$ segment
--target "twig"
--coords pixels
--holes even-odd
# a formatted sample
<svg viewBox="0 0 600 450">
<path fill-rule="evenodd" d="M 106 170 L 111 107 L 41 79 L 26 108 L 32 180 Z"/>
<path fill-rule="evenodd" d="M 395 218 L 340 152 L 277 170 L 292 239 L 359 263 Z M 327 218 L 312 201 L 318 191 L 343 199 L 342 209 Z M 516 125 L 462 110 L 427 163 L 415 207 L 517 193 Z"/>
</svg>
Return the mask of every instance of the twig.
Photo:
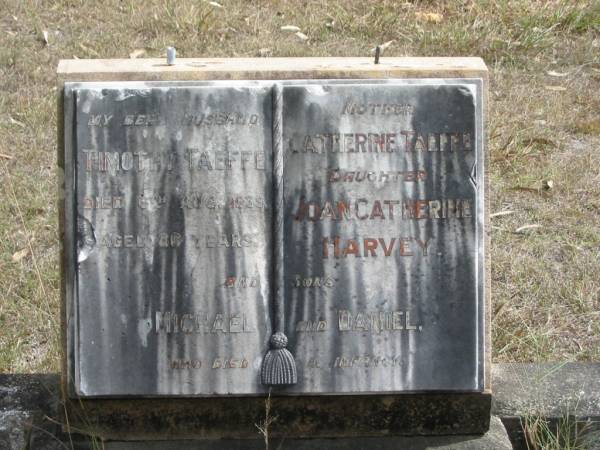
<svg viewBox="0 0 600 450">
<path fill-rule="evenodd" d="M 69 447 L 52 433 L 44 429 L 33 424 L 31 424 L 31 428 L 35 429 L 44 433 L 51 437 L 63 447 L 68 450 L 74 449 L 73 444 L 71 440 L 71 448 L 69 449 Z M 69 435 L 70 441 L 71 437 L 69 433 Z"/>
<path fill-rule="evenodd" d="M 271 393 L 273 389 L 269 388 L 267 399 L 265 401 L 265 418 L 263 422 L 259 424 L 254 424 L 263 436 L 265 444 L 265 450 L 269 450 L 269 435 L 270 425 L 278 418 L 271 415 Z"/>
<path fill-rule="evenodd" d="M 502 211 L 490 214 L 490 218 L 492 218 L 501 216 L 510 215 L 514 213 L 514 211 L 506 210 L 508 211 Z"/>
</svg>

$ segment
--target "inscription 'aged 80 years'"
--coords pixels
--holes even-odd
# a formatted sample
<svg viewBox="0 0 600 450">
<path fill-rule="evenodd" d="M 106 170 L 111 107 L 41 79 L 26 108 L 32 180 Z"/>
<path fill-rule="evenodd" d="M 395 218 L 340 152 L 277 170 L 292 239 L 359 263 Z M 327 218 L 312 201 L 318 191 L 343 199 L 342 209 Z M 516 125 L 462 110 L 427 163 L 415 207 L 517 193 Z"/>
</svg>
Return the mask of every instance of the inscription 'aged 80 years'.
<svg viewBox="0 0 600 450">
<path fill-rule="evenodd" d="M 480 79 L 432 79 L 428 80 L 316 80 L 307 81 L 70 83 L 65 84 L 65 139 L 67 291 L 69 319 L 68 361 L 74 394 L 82 396 L 193 396 L 262 394 L 269 389 L 260 382 L 261 365 L 272 333 L 273 302 L 282 302 L 285 331 L 297 366 L 297 383 L 283 388 L 282 393 L 307 394 L 435 391 L 482 391 L 485 385 L 484 226 L 483 86 Z M 273 224 L 283 215 L 282 252 L 275 251 Z M 277 264 L 283 271 L 282 299 L 275 298 L 274 275 Z M 279 175 L 284 203 L 278 203 L 272 189 Z M 274 156 L 283 154 L 283 175 L 275 169 Z"/>
</svg>

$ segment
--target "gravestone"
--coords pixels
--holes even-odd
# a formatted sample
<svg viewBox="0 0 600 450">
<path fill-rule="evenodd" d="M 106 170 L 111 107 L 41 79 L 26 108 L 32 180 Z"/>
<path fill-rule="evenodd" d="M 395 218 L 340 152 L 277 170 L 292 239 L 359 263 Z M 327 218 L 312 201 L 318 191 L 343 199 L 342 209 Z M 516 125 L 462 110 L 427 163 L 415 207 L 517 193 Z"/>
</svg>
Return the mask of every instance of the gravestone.
<svg viewBox="0 0 600 450">
<path fill-rule="evenodd" d="M 59 164 L 64 172 L 64 201 L 60 212 L 63 235 L 63 382 L 71 420 L 104 437 L 131 439 L 170 437 L 254 437 L 256 424 L 265 420 L 265 398 L 277 419 L 274 436 L 335 436 L 391 434 L 460 434 L 485 432 L 489 424 L 489 302 L 485 197 L 485 129 L 487 70 L 479 58 L 386 58 L 376 65 L 366 59 L 263 59 L 179 60 L 171 67 L 157 60 L 61 61 L 59 68 Z"/>
</svg>

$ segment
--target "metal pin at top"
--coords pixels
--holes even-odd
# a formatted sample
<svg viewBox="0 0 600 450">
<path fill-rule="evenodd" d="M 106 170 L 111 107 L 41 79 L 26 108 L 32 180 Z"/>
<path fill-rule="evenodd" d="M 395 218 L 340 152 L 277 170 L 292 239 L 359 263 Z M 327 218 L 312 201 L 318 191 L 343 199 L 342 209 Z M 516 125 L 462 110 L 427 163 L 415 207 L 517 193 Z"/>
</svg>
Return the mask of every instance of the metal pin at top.
<svg viewBox="0 0 600 450">
<path fill-rule="evenodd" d="M 167 65 L 175 65 L 176 59 L 176 49 L 173 47 L 167 47 Z"/>
<path fill-rule="evenodd" d="M 377 45 L 375 49 L 375 57 L 374 64 L 379 64 L 379 62 L 381 51 L 381 46 Z"/>
</svg>

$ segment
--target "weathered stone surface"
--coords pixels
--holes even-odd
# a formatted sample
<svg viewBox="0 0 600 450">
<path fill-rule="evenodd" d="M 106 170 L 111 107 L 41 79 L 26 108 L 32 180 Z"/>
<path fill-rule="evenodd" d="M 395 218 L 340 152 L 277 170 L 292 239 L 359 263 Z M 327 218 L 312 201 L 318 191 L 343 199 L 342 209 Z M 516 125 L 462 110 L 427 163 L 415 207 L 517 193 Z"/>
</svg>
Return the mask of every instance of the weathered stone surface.
<svg viewBox="0 0 600 450">
<path fill-rule="evenodd" d="M 70 82 L 64 92 L 64 145 L 58 160 L 65 174 L 64 251 L 66 358 L 65 385 L 70 396 L 112 398 L 68 403 L 67 410 L 77 423 L 110 438 L 177 436 L 193 438 L 255 437 L 255 425 L 264 415 L 264 393 L 258 374 L 271 330 L 284 321 L 290 350 L 296 354 L 300 376 L 296 386 L 274 390 L 272 401 L 281 422 L 272 436 L 365 436 L 381 434 L 450 434 L 483 432 L 489 425 L 489 350 L 484 197 L 484 132 L 486 68 L 481 60 L 387 60 L 386 67 L 355 59 L 333 62 L 306 60 L 286 72 L 283 61 L 182 61 L 168 70 L 157 66 L 134 74 L 126 63 L 102 62 L 96 78 L 87 64 L 61 63 L 59 80 Z M 282 138 L 286 161 L 282 182 L 286 195 L 283 208 L 271 201 L 271 151 L 277 138 Z M 272 215 L 284 211 L 285 256 L 270 260 Z M 213 199 L 233 195 L 260 197 L 258 212 L 230 211 Z M 356 217 L 347 223 L 326 224 L 335 197 L 354 203 Z M 344 149 L 294 158 L 294 148 L 314 152 L 306 136 L 320 139 L 327 133 Z M 330 171 L 358 172 L 382 171 L 396 180 L 371 180 L 359 186 L 352 180 L 332 180 Z M 273 298 L 276 267 L 285 267 L 285 296 Z M 272 111 L 277 85 L 283 86 L 283 121 L 279 124 Z M 303 199 L 318 202 L 319 217 L 300 219 Z M 245 158 L 262 152 L 259 175 L 246 169 L 259 158 Z M 279 301 L 286 312 L 284 320 L 268 313 Z M 212 196 L 211 207 L 197 198 L 203 195 Z M 247 226 L 258 239 L 244 239 Z M 365 204 L 372 206 L 363 222 Z M 180 79 L 210 81 L 167 82 Z M 392 220 L 389 208 L 398 207 Z M 425 75 L 433 80 L 414 80 Z"/>
<path fill-rule="evenodd" d="M 484 222 L 482 88 L 481 80 L 386 80 L 349 82 L 323 81 L 283 84 L 283 119 L 285 210 L 286 329 L 290 331 L 290 346 L 298 361 L 299 383 L 289 391 L 321 393 L 451 390 L 476 391 L 484 388 Z"/>
<path fill-rule="evenodd" d="M 0 411 L 0 448 L 8 450 L 21 450 L 26 447 L 31 426 L 32 418 L 28 413 L 20 410 L 11 410 L 7 411 Z"/>
<path fill-rule="evenodd" d="M 37 374 L 13 375 L 0 374 L 0 449 L 21 450 L 28 447 L 31 436 L 35 430 L 41 430 L 51 436 L 60 434 L 58 427 L 50 421 L 46 420 L 46 417 L 57 417 L 58 407 L 60 403 L 59 393 L 58 376 L 54 375 L 41 375 Z"/>
<path fill-rule="evenodd" d="M 460 393 L 430 394 L 306 396 L 271 396 L 271 414 L 277 417 L 277 423 L 272 432 L 272 437 L 329 437 L 395 435 L 434 435 L 483 433 L 488 429 L 491 398 L 490 394 L 474 393 Z M 68 410 L 71 417 L 96 435 L 109 439 L 158 439 L 163 435 L 176 436 L 187 439 L 254 438 L 257 432 L 256 425 L 265 419 L 265 399 L 256 397 L 246 398 L 228 398 L 220 397 L 209 400 L 184 398 L 171 400 L 158 399 L 86 400 L 69 403 Z"/>
<path fill-rule="evenodd" d="M 60 83 L 71 81 L 104 81 L 191 80 L 246 80 L 285 79 L 294 80 L 310 78 L 319 79 L 412 78 L 439 78 L 450 77 L 473 78 L 487 78 L 488 71 L 484 61 L 477 57 L 386 57 L 374 65 L 372 57 L 287 57 L 265 58 L 178 58 L 176 65 L 170 66 L 166 65 L 164 59 L 110 59 L 60 60 L 57 71 Z"/>
<path fill-rule="evenodd" d="M 494 364 L 492 373 L 494 386 L 493 410 L 495 415 L 522 415 L 537 412 L 543 417 L 563 417 L 567 414 L 573 414 L 580 418 L 595 417 L 600 417 L 600 363 L 530 363 Z"/>
<path fill-rule="evenodd" d="M 66 162 L 66 198 L 67 298 L 69 306 L 69 366 L 75 394 L 82 396 L 141 396 L 254 394 L 266 392 L 257 375 L 271 329 L 270 305 L 282 301 L 290 349 L 298 362 L 299 382 L 282 392 L 305 394 L 435 391 L 483 391 L 486 385 L 484 231 L 483 87 L 481 80 L 391 80 L 278 82 L 283 86 L 281 125 L 274 122 L 272 108 L 274 81 L 190 84 L 156 83 L 66 85 Z M 271 139 L 284 141 L 284 205 L 273 205 L 271 199 Z M 283 209 L 284 254 L 271 262 L 271 210 Z M 270 295 L 271 265 L 284 265 L 284 296 L 277 300 Z"/>
<path fill-rule="evenodd" d="M 596 430 L 598 431 L 593 431 L 583 434 L 579 442 L 582 447 L 587 450 L 600 450 L 600 430 Z"/>
<path fill-rule="evenodd" d="M 528 386 L 539 386 L 534 404 L 552 405 L 557 397 L 565 397 L 565 391 L 579 392 L 582 386 L 585 394 L 579 398 L 579 404 L 585 407 L 578 412 L 588 417 L 591 423 L 600 423 L 600 409 L 596 398 L 600 390 L 597 386 L 598 363 L 570 363 L 568 364 L 494 364 L 492 372 L 496 377 L 492 380 L 497 395 L 494 399 L 494 413 L 509 425 L 514 418 L 519 426 L 519 421 L 528 412 L 527 397 L 531 391 Z M 55 422 L 64 423 L 61 414 L 62 408 L 59 395 L 59 376 L 34 374 L 30 375 L 0 375 L 0 409 L 4 414 L 15 412 L 34 418 L 34 424 L 68 441 L 66 436 L 58 434 L 60 427 L 46 428 Z M 121 429 L 124 433 L 128 426 L 136 427 L 144 424 L 138 417 L 145 414 L 147 418 L 144 432 L 155 430 L 155 440 L 161 432 L 171 432 L 175 430 L 164 427 L 167 422 L 176 423 L 182 421 L 183 416 L 174 414 L 169 417 L 161 417 L 161 413 L 168 410 L 156 408 L 156 404 L 138 406 L 137 419 L 128 418 L 124 407 L 121 415 L 115 414 L 115 420 L 122 422 Z M 38 446 L 30 446 L 33 450 L 47 449 L 41 445 L 43 436 L 49 449 L 56 440 L 41 432 L 33 432 L 24 430 L 11 430 L 24 435 L 31 433 L 32 442 L 38 442 Z M 550 420 L 562 417 L 562 410 L 542 409 L 539 416 Z M 582 441 L 587 442 L 597 438 L 593 427 L 588 426 L 583 429 L 589 433 Z M 520 433 L 520 426 L 506 428 L 514 444 L 516 435 Z M 254 429 L 250 435 L 253 423 L 248 423 L 248 437 L 258 438 L 258 430 Z M 257 407 L 256 424 L 264 419 L 264 410 Z M 236 411 L 233 401 L 225 409 L 224 414 Z M 489 428 L 493 431 L 496 427 L 493 417 Z M 209 425 L 217 428 L 219 421 L 212 421 Z M 463 407 L 468 407 L 473 401 L 467 399 Z M 431 410 L 433 404 L 426 404 L 424 410 Z M 180 400 L 173 401 L 176 405 L 190 400 Z M 0 421 L 0 427 L 9 428 L 5 422 Z M 52 422 L 44 420 L 44 416 L 50 417 Z M 136 407 L 134 402 L 129 411 L 133 411 Z M 552 383 L 544 387 L 548 378 Z M 537 374 L 534 383 L 531 374 Z M 555 384 L 562 379 L 567 383 Z M 307 414 L 310 410 L 303 410 L 302 414 Z M 514 448 L 527 448 L 523 441 L 523 446 Z M 239 420 L 234 414 L 233 420 Z M 330 440 L 320 442 L 336 442 Z"/>
<path fill-rule="evenodd" d="M 77 241 L 69 241 L 68 291 L 72 306 L 70 320 L 70 372 L 76 394 L 83 396 L 186 395 L 244 394 L 264 392 L 257 375 L 270 333 L 269 315 L 271 244 L 271 99 L 269 86 L 251 84 L 198 86 L 137 85 L 68 85 L 66 95 L 67 128 L 73 123 L 73 141 L 67 140 L 68 186 L 67 238 L 76 234 Z"/>
<path fill-rule="evenodd" d="M 270 448 L 283 448 L 293 450 L 327 449 L 332 450 L 341 449 L 356 450 L 370 448 L 385 450 L 398 450 L 402 449 L 427 450 L 512 450 L 506 431 L 498 418 L 492 417 L 489 431 L 483 435 L 460 436 L 398 437 L 319 439 L 269 439 Z M 104 444 L 106 450 L 196 450 L 213 449 L 242 450 L 265 449 L 265 442 L 261 440 L 249 440 L 243 441 L 221 440 L 199 442 L 181 441 L 171 442 L 167 441 L 155 442 L 108 442 Z"/>
</svg>

